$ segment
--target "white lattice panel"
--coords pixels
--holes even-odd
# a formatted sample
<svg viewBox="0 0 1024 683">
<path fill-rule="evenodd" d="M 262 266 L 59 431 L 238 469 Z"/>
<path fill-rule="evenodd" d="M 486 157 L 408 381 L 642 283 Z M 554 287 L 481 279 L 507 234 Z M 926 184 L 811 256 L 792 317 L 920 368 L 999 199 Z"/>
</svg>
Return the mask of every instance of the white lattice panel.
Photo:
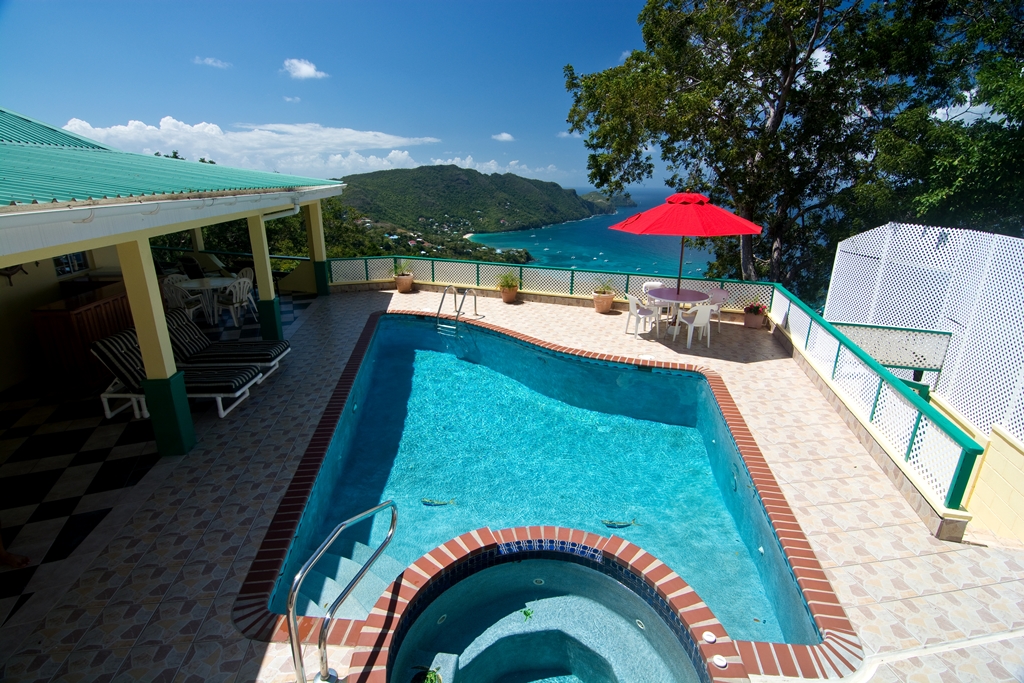
<svg viewBox="0 0 1024 683">
<path fill-rule="evenodd" d="M 870 319 L 872 297 L 866 294 L 874 290 L 879 268 L 879 258 L 850 252 L 840 249 L 837 253 L 833 271 L 833 278 L 841 278 L 845 286 L 836 289 L 835 293 L 830 289 L 824 316 L 829 321 L 841 320 L 853 322 L 860 322 Z M 836 315 L 834 311 L 842 311 L 842 315 Z"/>
<path fill-rule="evenodd" d="M 793 305 L 790 309 L 788 317 L 789 329 L 793 341 L 800 349 L 804 349 L 807 338 L 811 320 L 810 316 L 797 306 Z"/>
<path fill-rule="evenodd" d="M 833 323 L 839 331 L 873 358 L 883 365 L 935 370 L 941 370 L 951 335 L 945 333 L 895 328 L 868 327 Z"/>
<path fill-rule="evenodd" d="M 810 334 L 807 340 L 806 352 L 826 371 L 827 377 L 831 377 L 831 371 L 835 363 L 839 347 L 839 342 L 832 334 L 816 323 L 812 323 Z"/>
<path fill-rule="evenodd" d="M 570 290 L 570 273 L 566 271 L 524 267 L 523 272 L 523 290 L 532 292 L 568 295 Z"/>
<path fill-rule="evenodd" d="M 919 477 L 941 500 L 945 499 L 947 493 L 961 455 L 961 448 L 927 418 L 922 416 L 916 432 L 914 442 L 907 462 Z"/>
<path fill-rule="evenodd" d="M 366 267 L 369 273 L 369 280 L 380 280 L 389 279 L 394 277 L 394 261 L 391 259 L 368 259 Z"/>
<path fill-rule="evenodd" d="M 892 447 L 891 451 L 897 454 L 905 453 L 918 415 L 918 410 L 906 399 L 887 384 L 883 383 L 877 399 L 872 425 L 879 431 Z"/>
<path fill-rule="evenodd" d="M 434 282 L 449 284 L 454 284 L 466 287 L 476 287 L 476 268 L 475 264 L 467 262 L 458 262 L 436 261 L 434 265 Z"/>
<path fill-rule="evenodd" d="M 579 295 L 588 295 L 592 293 L 596 286 L 609 282 L 614 289 L 616 298 L 624 298 L 627 277 L 625 273 L 615 274 L 577 271 L 573 274 L 574 294 Z"/>
<path fill-rule="evenodd" d="M 855 355 L 848 349 L 844 347 L 840 350 L 838 360 L 836 364 L 834 382 L 840 386 L 854 402 L 861 415 L 865 418 L 869 418 L 880 380 L 878 374 L 869 368 Z"/>
<path fill-rule="evenodd" d="M 331 282 L 342 282 L 365 281 L 365 266 L 362 260 L 354 261 L 349 261 L 335 260 L 331 262 Z"/>
<path fill-rule="evenodd" d="M 952 333 L 939 378 L 926 374 L 925 380 L 985 433 L 997 422 L 1019 438 L 1024 439 L 1024 393 L 1020 379 L 1024 365 L 1024 334 L 1021 323 L 1020 302 L 1024 300 L 1024 240 L 966 230 L 891 224 L 852 237 L 839 245 L 825 314 L 828 319 L 888 326 L 933 329 Z M 865 264 L 867 255 L 880 260 L 877 269 Z M 871 273 L 880 274 L 873 285 Z"/>
</svg>

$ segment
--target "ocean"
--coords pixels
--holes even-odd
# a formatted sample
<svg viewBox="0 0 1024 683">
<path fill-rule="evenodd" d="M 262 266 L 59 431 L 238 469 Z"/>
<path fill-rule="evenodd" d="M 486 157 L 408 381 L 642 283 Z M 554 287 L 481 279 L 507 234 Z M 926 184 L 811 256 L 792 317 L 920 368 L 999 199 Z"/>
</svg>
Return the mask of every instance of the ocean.
<svg viewBox="0 0 1024 683">
<path fill-rule="evenodd" d="M 645 189 L 630 192 L 637 207 L 620 207 L 615 215 L 600 215 L 581 220 L 547 226 L 538 229 L 473 235 L 472 241 L 499 249 L 527 249 L 534 258 L 537 265 L 625 272 L 640 272 L 674 277 L 678 272 L 680 241 L 679 237 L 635 235 L 607 228 L 630 216 L 661 203 L 673 192 L 668 189 Z M 683 275 L 702 276 L 711 257 L 707 252 L 695 248 L 688 239 Z M 586 190 L 578 190 L 582 195 Z"/>
</svg>

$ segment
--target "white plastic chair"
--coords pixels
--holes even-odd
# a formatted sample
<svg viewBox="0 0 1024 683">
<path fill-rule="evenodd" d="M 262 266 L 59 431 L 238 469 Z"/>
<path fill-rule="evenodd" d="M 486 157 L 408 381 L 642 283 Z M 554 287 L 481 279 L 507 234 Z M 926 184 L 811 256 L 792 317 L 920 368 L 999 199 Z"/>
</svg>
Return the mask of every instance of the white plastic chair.
<svg viewBox="0 0 1024 683">
<path fill-rule="evenodd" d="M 687 348 L 691 348 L 693 333 L 695 328 L 699 330 L 698 335 L 698 340 L 706 331 L 707 337 L 707 346 L 710 347 L 710 325 L 711 307 L 706 304 L 700 304 L 693 307 L 688 311 L 677 316 L 677 321 L 686 324 L 688 328 L 687 343 Z M 679 330 L 678 324 L 672 337 L 674 342 Z"/>
<path fill-rule="evenodd" d="M 258 320 L 258 309 L 255 297 L 255 288 L 253 285 L 250 289 L 248 296 L 248 302 L 254 317 Z M 247 267 L 242 269 L 237 273 L 236 277 L 240 279 L 248 279 L 251 283 L 255 282 L 255 278 L 254 269 Z"/>
<path fill-rule="evenodd" d="M 665 301 L 654 298 L 650 294 L 650 290 L 665 287 L 664 283 L 657 281 L 649 281 L 642 284 L 646 306 L 657 312 L 657 330 L 660 335 L 660 325 L 663 314 L 668 321 L 672 318 L 678 305 L 674 302 Z"/>
<path fill-rule="evenodd" d="M 169 285 L 176 285 L 180 283 L 186 281 L 190 279 L 187 275 L 181 274 L 171 274 L 162 279 L 162 283 Z"/>
<path fill-rule="evenodd" d="M 634 339 L 637 339 L 640 321 L 643 320 L 645 331 L 649 330 L 649 324 L 652 319 L 656 319 L 657 315 L 656 311 L 640 306 L 640 301 L 634 296 L 627 294 L 626 297 L 629 304 L 629 313 L 627 317 L 626 328 L 626 334 L 628 331 L 630 321 L 635 318 L 634 331 Z"/>
<path fill-rule="evenodd" d="M 730 295 L 728 291 L 723 289 L 711 290 L 709 299 L 706 303 L 711 309 L 712 315 L 717 316 L 718 330 L 720 333 L 721 313 L 721 309 L 725 302 L 729 299 Z"/>
<path fill-rule="evenodd" d="M 194 320 L 195 311 L 202 309 L 202 296 L 199 294 L 192 294 L 176 284 L 165 281 L 161 285 L 161 290 L 168 309 L 183 309 L 188 313 L 190 320 Z M 184 277 L 185 281 L 189 278 Z"/>
<path fill-rule="evenodd" d="M 252 284 L 250 280 L 243 278 L 238 278 L 224 289 L 223 293 L 218 295 L 215 301 L 214 308 L 215 319 L 219 319 L 221 311 L 227 309 L 231 314 L 235 327 L 240 327 L 240 321 L 244 316 L 244 309 L 251 304 L 249 300 L 252 289 Z"/>
<path fill-rule="evenodd" d="M 236 275 L 237 278 L 243 278 L 248 279 L 252 282 L 255 278 L 255 276 L 253 268 L 247 267 L 240 270 Z"/>
</svg>

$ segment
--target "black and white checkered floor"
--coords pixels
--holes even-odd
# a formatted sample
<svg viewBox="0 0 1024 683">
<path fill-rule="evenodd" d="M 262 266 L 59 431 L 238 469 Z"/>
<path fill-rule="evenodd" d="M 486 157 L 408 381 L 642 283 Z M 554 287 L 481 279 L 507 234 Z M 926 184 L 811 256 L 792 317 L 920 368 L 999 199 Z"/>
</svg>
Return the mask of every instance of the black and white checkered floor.
<svg viewBox="0 0 1024 683">
<path fill-rule="evenodd" d="M 123 497 L 159 459 L 149 420 L 133 420 L 130 410 L 105 420 L 98 395 L 72 396 L 39 390 L 40 381 L 32 381 L 0 393 L 0 525 L 4 547 L 10 552 L 28 556 L 31 564 L 23 569 L 0 568 L 0 626 L 37 595 L 37 586 L 74 581 L 81 569 L 72 554 Z M 207 326 L 203 329 L 212 340 L 260 339 L 259 323 L 248 315 L 237 328 L 225 311 L 218 327 Z M 297 316 L 313 302 L 314 297 L 281 295 L 282 322 L 287 333 L 296 326 Z M 194 415 L 209 408 L 209 401 L 192 402 Z M 205 321 L 199 315 L 196 323 L 203 327 Z"/>
</svg>

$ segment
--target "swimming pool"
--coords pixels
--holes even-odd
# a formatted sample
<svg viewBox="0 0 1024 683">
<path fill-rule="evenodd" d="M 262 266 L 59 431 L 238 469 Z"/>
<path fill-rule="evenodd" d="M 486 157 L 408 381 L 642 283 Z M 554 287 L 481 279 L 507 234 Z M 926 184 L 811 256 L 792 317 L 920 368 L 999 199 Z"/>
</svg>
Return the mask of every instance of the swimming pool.
<svg viewBox="0 0 1024 683">
<path fill-rule="evenodd" d="M 736 639 L 816 644 L 820 638 L 707 382 L 700 374 L 591 361 L 547 351 L 490 331 L 463 325 L 460 339 L 439 336 L 428 317 L 384 316 L 379 323 L 304 512 L 271 601 L 273 611 L 283 612 L 289 580 L 332 527 L 342 520 L 391 497 L 399 504 L 400 520 L 394 543 L 339 616 L 363 617 L 388 581 L 417 557 L 450 538 L 473 528 L 549 524 L 611 534 L 604 521 L 630 525 L 613 532 L 652 552 L 690 583 Z M 338 542 L 323 563 L 324 578 L 307 578 L 305 614 L 314 614 L 386 532 L 383 519 L 373 528 L 366 524 Z"/>
</svg>

